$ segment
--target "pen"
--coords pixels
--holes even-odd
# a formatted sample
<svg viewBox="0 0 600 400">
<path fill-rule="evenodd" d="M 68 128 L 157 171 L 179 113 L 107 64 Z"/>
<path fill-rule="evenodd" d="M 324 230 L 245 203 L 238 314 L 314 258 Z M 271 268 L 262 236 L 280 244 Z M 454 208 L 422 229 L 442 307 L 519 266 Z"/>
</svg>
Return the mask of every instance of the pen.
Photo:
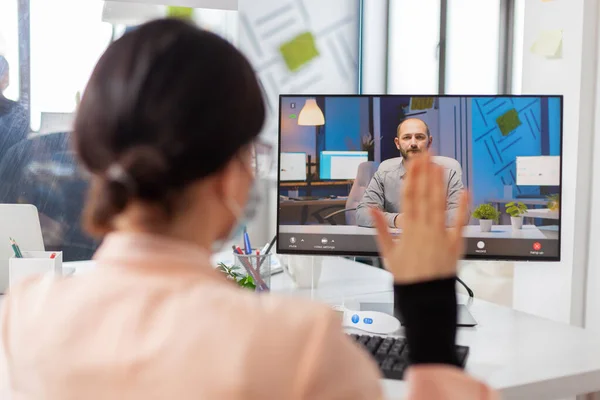
<svg viewBox="0 0 600 400">
<path fill-rule="evenodd" d="M 247 231 L 245 227 L 244 229 L 244 234 L 243 232 L 244 240 L 245 254 L 247 255 L 251 254 L 252 250 L 252 249 L 249 236 Z"/>
<path fill-rule="evenodd" d="M 277 236 L 274 236 L 274 237 L 266 249 L 261 253 L 264 254 L 266 256 L 270 251 L 276 242 Z M 259 271 L 264 261 L 264 259 L 267 257 L 263 257 L 258 267 Z"/>
<path fill-rule="evenodd" d="M 257 286 L 260 291 L 268 291 L 269 289 L 264 281 L 247 260 L 242 257 L 239 257 L 240 261 L 244 267 L 250 275 L 254 280 Z M 244 254 L 240 247 L 232 246 L 234 252 L 238 254 L 243 256 Z"/>
<path fill-rule="evenodd" d="M 261 260 L 260 254 L 261 254 L 260 250 L 257 249 L 256 252 L 256 270 L 257 274 L 260 274 L 260 265 L 263 264 L 259 261 Z"/>
<path fill-rule="evenodd" d="M 277 236 L 275 236 L 270 243 L 267 248 L 265 252 L 264 253 L 266 254 L 270 252 L 275 243 L 277 239 Z"/>
<path fill-rule="evenodd" d="M 18 245 L 14 239 L 13 238 L 9 238 L 12 248 L 16 258 L 23 258 L 23 256 Z"/>
<path fill-rule="evenodd" d="M 251 276 L 259 290 L 267 290 L 269 289 L 266 284 L 262 279 L 256 272 L 252 266 L 247 260 L 242 257 L 238 257 L 240 261 L 250 276 Z M 235 250 L 236 253 L 242 256 L 245 255 L 241 248 L 237 247 Z"/>
<path fill-rule="evenodd" d="M 249 274 L 254 278 L 255 278 L 255 272 L 251 265 L 249 264 L 247 259 L 243 257 L 239 257 L 240 262 L 241 262 Z M 244 255 L 244 253 L 239 246 L 232 246 L 234 250 L 234 254 L 235 253 L 239 255 Z"/>
</svg>

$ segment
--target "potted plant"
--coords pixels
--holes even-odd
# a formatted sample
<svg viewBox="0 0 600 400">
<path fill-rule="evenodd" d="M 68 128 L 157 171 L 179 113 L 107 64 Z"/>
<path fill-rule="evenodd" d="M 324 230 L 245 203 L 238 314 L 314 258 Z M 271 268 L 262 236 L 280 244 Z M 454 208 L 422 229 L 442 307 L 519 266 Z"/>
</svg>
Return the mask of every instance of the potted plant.
<svg viewBox="0 0 600 400">
<path fill-rule="evenodd" d="M 362 139 L 361 144 L 361 149 L 362 151 L 366 151 L 368 154 L 368 160 L 373 161 L 374 161 L 374 142 L 373 135 L 370 133 L 366 133 L 368 134 L 362 136 L 361 139 Z"/>
<path fill-rule="evenodd" d="M 490 232 L 494 221 L 498 221 L 500 214 L 498 210 L 490 204 L 481 204 L 473 211 L 473 217 L 479 220 L 481 232 Z"/>
<path fill-rule="evenodd" d="M 221 262 L 217 266 L 217 270 L 225 274 L 227 278 L 232 280 L 236 282 L 240 286 L 247 289 L 256 290 L 256 285 L 252 277 L 248 275 L 244 275 L 239 272 L 242 269 L 238 266 L 232 266 L 230 267 L 225 264 Z"/>
<path fill-rule="evenodd" d="M 506 211 L 511 217 L 511 223 L 513 230 L 518 230 L 522 229 L 523 221 L 523 216 L 527 210 L 527 206 L 521 202 L 511 202 L 506 204 Z"/>
<path fill-rule="evenodd" d="M 558 211 L 560 207 L 560 195 L 558 194 L 554 194 L 547 196 L 548 204 L 547 202 L 549 210 L 554 211 Z"/>
</svg>

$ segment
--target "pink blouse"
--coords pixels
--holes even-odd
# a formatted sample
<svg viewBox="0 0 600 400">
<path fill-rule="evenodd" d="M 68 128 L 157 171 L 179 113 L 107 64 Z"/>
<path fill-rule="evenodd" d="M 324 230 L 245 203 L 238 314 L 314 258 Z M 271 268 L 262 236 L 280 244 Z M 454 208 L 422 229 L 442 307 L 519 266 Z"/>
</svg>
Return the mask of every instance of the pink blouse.
<svg viewBox="0 0 600 400">
<path fill-rule="evenodd" d="M 373 361 L 343 333 L 339 320 L 329 307 L 303 300 L 272 295 L 259 295 L 236 287 L 211 267 L 208 252 L 192 245 L 150 235 L 115 233 L 107 237 L 95 257 L 98 268 L 84 275 L 58 280 L 46 277 L 31 278 L 13 288 L 2 304 L 2 352 L 0 360 L 0 399 L 26 400 L 167 399 L 382 399 L 379 371 Z M 408 399 L 492 399 L 495 395 L 486 386 L 471 379 L 458 369 L 444 366 L 418 366 L 407 371 Z"/>
</svg>

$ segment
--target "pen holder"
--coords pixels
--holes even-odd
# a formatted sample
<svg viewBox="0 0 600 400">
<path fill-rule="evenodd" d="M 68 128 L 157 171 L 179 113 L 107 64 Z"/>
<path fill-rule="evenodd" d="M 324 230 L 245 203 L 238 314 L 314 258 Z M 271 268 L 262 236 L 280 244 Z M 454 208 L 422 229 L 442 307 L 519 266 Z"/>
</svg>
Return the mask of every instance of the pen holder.
<svg viewBox="0 0 600 400">
<path fill-rule="evenodd" d="M 240 267 L 241 271 L 252 277 L 252 279 L 256 287 L 255 291 L 260 292 L 269 291 L 270 286 L 271 266 L 271 254 L 257 255 L 255 251 L 251 254 L 240 254 L 234 253 L 234 265 Z"/>
<path fill-rule="evenodd" d="M 12 257 L 9 261 L 9 285 L 12 286 L 18 283 L 29 276 L 45 274 L 55 276 L 62 276 L 62 252 L 27 251 L 22 252 L 23 258 Z M 55 254 L 54 258 L 51 258 L 53 254 Z"/>
</svg>

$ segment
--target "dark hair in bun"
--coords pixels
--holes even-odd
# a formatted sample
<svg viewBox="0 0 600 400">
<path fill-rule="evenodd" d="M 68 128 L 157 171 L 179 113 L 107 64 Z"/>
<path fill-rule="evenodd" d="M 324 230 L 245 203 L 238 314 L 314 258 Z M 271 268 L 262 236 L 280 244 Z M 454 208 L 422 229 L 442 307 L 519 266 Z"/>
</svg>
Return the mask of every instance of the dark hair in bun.
<svg viewBox="0 0 600 400">
<path fill-rule="evenodd" d="M 265 118 L 265 106 L 259 82 L 248 60 L 225 39 L 180 20 L 166 19 L 147 23 L 128 33 L 109 46 L 95 68 L 81 102 L 75 124 L 75 147 L 81 161 L 93 175 L 92 191 L 86 209 L 86 224 L 93 233 L 106 233 L 112 229 L 112 220 L 134 199 L 157 205 L 168 214 L 172 212 L 178 194 L 189 185 L 222 169 L 240 150 L 260 134 Z"/>
</svg>

